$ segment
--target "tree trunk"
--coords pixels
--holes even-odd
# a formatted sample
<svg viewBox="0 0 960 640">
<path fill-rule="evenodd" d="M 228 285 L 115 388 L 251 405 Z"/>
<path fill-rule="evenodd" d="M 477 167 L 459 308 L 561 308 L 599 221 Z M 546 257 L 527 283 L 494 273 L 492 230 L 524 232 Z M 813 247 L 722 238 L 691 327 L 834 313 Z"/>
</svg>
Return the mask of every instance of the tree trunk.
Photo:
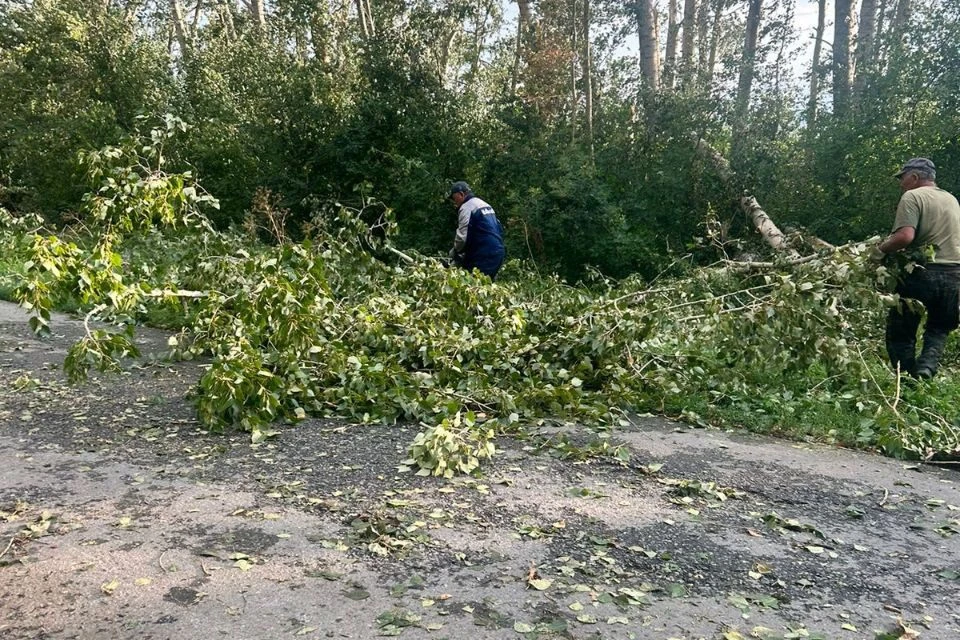
<svg viewBox="0 0 960 640">
<path fill-rule="evenodd" d="M 375 30 L 373 17 L 370 11 L 370 6 L 367 0 L 355 0 L 359 20 L 361 28 L 361 33 L 364 39 L 368 40 L 375 36 Z"/>
<path fill-rule="evenodd" d="M 218 14 L 223 25 L 224 30 L 230 40 L 236 40 L 236 31 L 233 16 L 233 8 L 229 0 L 222 0 L 218 4 Z"/>
<path fill-rule="evenodd" d="M 246 3 L 250 12 L 252 20 L 257 28 L 263 30 L 266 25 L 266 18 L 264 4 L 264 0 L 246 0 Z"/>
<path fill-rule="evenodd" d="M 489 4 L 485 9 L 484 17 L 481 23 L 476 25 L 476 31 L 474 40 L 475 54 L 472 59 L 471 64 L 470 78 L 472 83 L 476 82 L 478 77 L 484 43 L 486 35 L 486 30 L 487 22 L 490 17 L 490 9 Z"/>
<path fill-rule="evenodd" d="M 587 139 L 590 149 L 591 159 L 593 155 L 593 99 L 592 54 L 590 37 L 591 13 L 591 0 L 583 0 L 582 29 L 583 51 L 583 80 L 585 99 L 585 108 L 586 130 Z"/>
<path fill-rule="evenodd" d="M 877 23 L 874 40 L 874 48 L 877 53 L 877 59 L 882 61 L 882 50 L 883 42 L 885 39 L 885 26 L 884 22 L 887 11 L 887 0 L 879 0 L 877 11 Z M 880 68 L 879 63 L 875 67 Z"/>
<path fill-rule="evenodd" d="M 853 90 L 855 99 L 859 100 L 865 90 L 867 81 L 875 69 L 875 48 L 878 4 L 876 0 L 862 0 L 860 15 L 860 21 L 856 45 L 856 55 L 854 69 L 855 78 Z"/>
<path fill-rule="evenodd" d="M 810 89 L 807 110 L 807 127 L 811 131 L 816 123 L 819 94 L 819 85 L 821 73 L 821 69 L 820 60 L 825 27 L 826 5 L 826 0 L 818 0 L 818 20 L 815 35 L 815 40 L 813 54 L 813 59 L 811 69 Z"/>
<path fill-rule="evenodd" d="M 716 65 L 716 61 L 717 53 L 722 32 L 722 17 L 726 4 L 726 0 L 716 0 L 716 4 L 712 28 L 708 61 L 704 76 L 704 86 L 708 88 L 711 86 Z"/>
<path fill-rule="evenodd" d="M 908 24 L 912 11 L 912 0 L 894 0 L 892 15 L 889 19 L 889 25 L 885 33 L 881 29 L 882 37 L 881 45 L 883 50 L 879 52 L 878 58 L 888 63 L 896 57 L 902 49 L 904 42 L 904 32 Z M 888 66 L 887 73 L 891 71 Z"/>
<path fill-rule="evenodd" d="M 697 22 L 697 71 L 698 83 L 701 87 L 706 85 L 707 68 L 709 48 L 708 43 L 708 35 L 710 31 L 710 13 L 711 5 L 710 0 L 700 0 Z"/>
<path fill-rule="evenodd" d="M 833 49 L 833 107 L 834 115 L 839 118 L 846 118 L 849 113 L 851 88 L 850 67 L 850 31 L 852 20 L 852 0 L 836 0 Z"/>
<path fill-rule="evenodd" d="M 778 251 L 787 250 L 787 254 L 792 258 L 798 258 L 799 254 L 794 250 L 788 247 L 785 236 L 753 196 L 745 195 L 740 200 L 741 209 L 749 216 L 753 224 L 765 242 L 772 248 Z"/>
<path fill-rule="evenodd" d="M 578 74 L 577 65 L 578 59 L 582 65 L 583 55 L 579 48 L 579 39 L 578 34 L 580 25 L 576 15 L 576 4 L 577 0 L 571 0 L 571 12 L 574 17 L 570 22 L 571 51 L 577 55 L 570 55 L 569 77 L 570 83 L 570 102 L 571 142 L 575 142 L 577 137 L 578 120 L 579 116 L 578 112 L 579 96 L 577 85 Z"/>
<path fill-rule="evenodd" d="M 437 67 L 438 79 L 442 84 L 446 77 L 447 68 L 449 64 L 450 53 L 455 39 L 459 30 L 455 29 L 451 29 L 448 36 L 444 39 L 440 48 L 440 56 L 437 62 Z"/>
<path fill-rule="evenodd" d="M 908 23 L 912 12 L 912 0 L 897 0 L 894 19 L 891 28 L 895 35 L 900 34 Z"/>
<path fill-rule="evenodd" d="M 517 36 L 514 61 L 511 77 L 511 94 L 515 96 L 519 82 L 520 69 L 524 58 L 526 48 L 529 43 L 532 47 L 533 33 L 533 18 L 530 4 L 530 0 L 517 0 L 518 10 L 518 23 Z"/>
<path fill-rule="evenodd" d="M 325 64 L 329 64 L 331 59 L 331 24 L 327 0 L 319 0 L 314 6 L 311 12 L 310 19 L 310 38 L 315 59 Z"/>
<path fill-rule="evenodd" d="M 697 7 L 697 0 L 684 0 L 683 23 L 683 32 L 681 46 L 681 61 L 679 66 L 680 76 L 680 82 L 683 87 L 689 87 L 693 72 L 693 53 L 695 38 Z"/>
<path fill-rule="evenodd" d="M 673 88 L 676 74 L 677 39 L 680 26 L 677 21 L 678 0 L 668 0 L 668 26 L 666 43 L 665 62 L 663 72 L 663 84 L 665 89 L 669 90 Z"/>
<path fill-rule="evenodd" d="M 659 84 L 660 67 L 659 48 L 656 25 L 656 17 L 653 0 L 641 0 L 636 5 L 639 41 L 639 46 L 641 66 L 641 75 L 645 88 L 649 91 L 655 91 Z"/>
<path fill-rule="evenodd" d="M 761 235 L 765 242 L 772 248 L 779 251 L 787 249 L 787 255 L 794 259 L 799 258 L 799 254 L 787 245 L 785 236 L 759 204 L 755 197 L 744 191 L 738 199 L 742 211 L 749 216 L 753 225 Z M 690 136 L 694 142 L 696 155 L 707 160 L 728 190 L 733 191 L 738 187 L 734 184 L 736 176 L 726 158 L 710 144 L 695 133 Z M 813 236 L 809 241 L 821 247 L 833 249 L 835 247 Z"/>
<path fill-rule="evenodd" d="M 198 31 L 199 23 L 204 4 L 202 0 L 197 0 L 190 29 L 191 39 L 191 45 L 195 45 Z"/>
<path fill-rule="evenodd" d="M 369 22 L 369 29 L 371 36 L 376 36 L 376 29 L 374 17 L 371 5 L 369 0 L 362 0 L 366 5 L 366 12 L 367 18 Z"/>
<path fill-rule="evenodd" d="M 184 12 L 183 8 L 179 0 L 170 0 L 171 20 L 173 24 L 174 31 L 180 50 L 181 57 L 187 51 L 187 28 L 185 23 Z"/>
<path fill-rule="evenodd" d="M 758 34 L 761 16 L 762 0 L 750 0 L 746 28 L 735 109 L 735 143 L 742 143 L 748 115 L 754 72 Z"/>
<path fill-rule="evenodd" d="M 306 64 L 309 58 L 307 48 L 307 28 L 301 25 L 297 25 L 294 29 L 294 35 L 295 49 L 297 60 L 302 64 Z"/>
</svg>

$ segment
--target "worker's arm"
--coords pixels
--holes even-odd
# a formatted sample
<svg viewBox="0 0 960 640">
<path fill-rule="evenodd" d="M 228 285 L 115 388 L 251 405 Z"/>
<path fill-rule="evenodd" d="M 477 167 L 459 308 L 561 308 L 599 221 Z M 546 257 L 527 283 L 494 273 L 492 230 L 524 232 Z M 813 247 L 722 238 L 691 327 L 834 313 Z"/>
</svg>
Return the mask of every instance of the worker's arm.
<svg viewBox="0 0 960 640">
<path fill-rule="evenodd" d="M 885 254 L 890 254 L 905 248 L 911 244 L 915 238 L 916 229 L 911 226 L 904 226 L 899 228 L 891 234 L 880 244 L 879 249 Z"/>
<path fill-rule="evenodd" d="M 464 252 L 466 245 L 471 213 L 467 207 L 461 207 L 458 213 L 458 226 L 455 237 L 454 244 L 454 253 L 461 254 Z"/>
</svg>

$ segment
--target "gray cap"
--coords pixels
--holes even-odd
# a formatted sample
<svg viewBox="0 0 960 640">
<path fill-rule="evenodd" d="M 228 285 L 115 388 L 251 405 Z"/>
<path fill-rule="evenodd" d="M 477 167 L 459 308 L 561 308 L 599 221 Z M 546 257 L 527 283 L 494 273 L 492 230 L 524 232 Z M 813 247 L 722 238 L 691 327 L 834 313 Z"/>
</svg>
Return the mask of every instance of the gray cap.
<svg viewBox="0 0 960 640">
<path fill-rule="evenodd" d="M 934 163 L 930 159 L 919 157 L 908 160 L 894 176 L 897 178 L 910 171 L 914 170 L 922 172 L 935 178 L 936 172 L 936 168 Z"/>
<path fill-rule="evenodd" d="M 452 184 L 449 192 L 448 197 L 452 197 L 454 194 L 459 193 L 469 194 L 473 192 L 467 182 L 463 181 L 457 181 Z"/>
</svg>

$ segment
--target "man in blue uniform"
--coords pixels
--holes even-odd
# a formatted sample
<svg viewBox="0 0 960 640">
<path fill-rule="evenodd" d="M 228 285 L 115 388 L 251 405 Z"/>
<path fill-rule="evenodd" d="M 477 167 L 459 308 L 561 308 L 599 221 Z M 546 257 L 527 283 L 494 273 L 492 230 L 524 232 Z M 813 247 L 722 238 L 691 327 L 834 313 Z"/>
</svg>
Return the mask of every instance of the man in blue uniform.
<svg viewBox="0 0 960 640">
<path fill-rule="evenodd" d="M 503 229 L 497 218 L 493 208 L 487 203 L 474 195 L 467 182 L 459 181 L 452 185 L 449 197 L 458 209 L 458 226 L 455 237 L 454 246 L 449 256 L 454 263 L 468 270 L 477 269 L 494 280 L 505 258 L 505 248 L 503 240 Z"/>
</svg>

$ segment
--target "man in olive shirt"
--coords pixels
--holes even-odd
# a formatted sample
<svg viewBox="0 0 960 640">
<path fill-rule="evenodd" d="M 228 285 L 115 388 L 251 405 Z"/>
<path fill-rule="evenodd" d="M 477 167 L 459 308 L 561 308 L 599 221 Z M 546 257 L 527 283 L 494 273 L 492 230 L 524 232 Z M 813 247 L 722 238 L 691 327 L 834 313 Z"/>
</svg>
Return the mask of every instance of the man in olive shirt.
<svg viewBox="0 0 960 640">
<path fill-rule="evenodd" d="M 878 247 L 883 254 L 889 254 L 908 248 L 923 251 L 928 247 L 933 246 L 933 258 L 904 276 L 896 288 L 901 299 L 898 306 L 889 312 L 886 333 L 886 347 L 893 367 L 921 379 L 929 379 L 935 375 L 949 333 L 960 325 L 960 205 L 953 195 L 937 187 L 935 165 L 930 159 L 914 158 L 905 163 L 896 175 L 903 193 L 898 205 L 892 232 Z M 904 299 L 917 300 L 926 308 L 927 317 L 920 356 L 916 357 L 916 335 L 922 316 L 921 311 Z"/>
</svg>

